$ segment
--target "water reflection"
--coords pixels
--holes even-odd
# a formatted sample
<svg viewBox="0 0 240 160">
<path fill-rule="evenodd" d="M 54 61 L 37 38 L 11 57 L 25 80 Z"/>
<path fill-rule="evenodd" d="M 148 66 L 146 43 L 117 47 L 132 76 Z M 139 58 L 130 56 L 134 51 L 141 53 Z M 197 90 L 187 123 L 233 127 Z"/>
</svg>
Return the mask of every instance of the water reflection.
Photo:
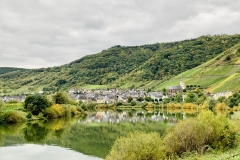
<svg viewBox="0 0 240 160">
<path fill-rule="evenodd" d="M 76 151 L 81 155 L 91 155 L 95 157 L 103 158 L 106 156 L 114 142 L 118 137 L 127 135 L 129 132 L 139 130 L 144 130 L 148 132 L 155 131 L 162 135 L 170 125 L 176 124 L 180 120 L 197 115 L 197 112 L 192 110 L 185 113 L 181 110 L 141 110 L 131 109 L 121 110 L 119 109 L 115 111 L 111 110 L 104 110 L 87 113 L 78 119 L 60 119 L 44 121 L 38 121 L 12 125 L 0 126 L 0 137 L 1 155 L 8 156 L 2 151 L 12 150 L 13 153 L 19 149 L 17 145 L 23 146 L 37 144 L 37 147 L 43 146 L 41 147 L 51 146 L 50 149 L 51 149 L 57 146 L 62 147 L 68 150 L 70 149 Z M 43 153 L 47 155 L 52 156 L 48 151 Z M 15 158 L 11 157 L 13 159 L 19 159 L 16 153 Z M 29 151 L 29 157 L 33 156 Z M 68 152 L 71 153 L 76 154 L 76 152 Z M 66 159 L 72 159 L 71 157 Z M 55 150 L 60 152 L 59 150 Z"/>
<path fill-rule="evenodd" d="M 161 122 L 168 123 L 171 125 L 178 123 L 179 120 L 181 120 L 192 117 L 196 117 L 199 111 L 190 109 L 186 110 L 179 109 L 177 110 L 134 110 L 136 109 L 125 110 L 117 109 L 116 111 L 110 110 L 100 111 L 94 112 L 90 112 L 85 115 L 83 119 L 79 119 L 78 122 L 83 124 L 88 123 L 117 123 L 124 122 L 137 123 L 141 122 L 143 123 L 148 121 Z"/>
<path fill-rule="evenodd" d="M 1 160 L 16 160 L 14 159 L 23 160 L 68 160 L 66 159 L 73 160 L 99 160 L 100 158 L 88 156 L 68 149 L 56 146 L 52 146 L 44 145 L 45 146 L 30 144 L 26 144 L 24 145 L 16 146 L 4 147 L 0 148 L 0 150 Z"/>
</svg>

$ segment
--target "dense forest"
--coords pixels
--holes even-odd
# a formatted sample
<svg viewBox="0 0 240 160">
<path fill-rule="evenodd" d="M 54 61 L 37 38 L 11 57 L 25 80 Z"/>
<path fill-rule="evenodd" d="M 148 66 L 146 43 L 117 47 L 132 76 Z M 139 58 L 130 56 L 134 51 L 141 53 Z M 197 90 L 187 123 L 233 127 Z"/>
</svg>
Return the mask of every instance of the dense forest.
<svg viewBox="0 0 240 160">
<path fill-rule="evenodd" d="M 208 35 L 197 38 L 175 42 L 160 43 L 138 46 L 121 46 L 119 45 L 112 47 L 97 54 L 89 55 L 65 65 L 54 67 L 27 70 L 10 68 L 0 68 L 0 91 L 2 92 L 9 93 L 14 90 L 18 90 L 20 92 L 42 90 L 46 91 L 61 90 L 65 90 L 71 88 L 80 87 L 87 84 L 94 85 L 106 85 L 112 87 L 121 87 L 127 84 L 134 84 L 138 87 L 142 87 L 146 84 L 152 81 L 165 81 L 178 74 L 200 65 L 210 60 L 240 42 L 240 35 L 217 35 L 213 36 Z M 140 82 L 139 86 L 136 83 Z"/>
</svg>

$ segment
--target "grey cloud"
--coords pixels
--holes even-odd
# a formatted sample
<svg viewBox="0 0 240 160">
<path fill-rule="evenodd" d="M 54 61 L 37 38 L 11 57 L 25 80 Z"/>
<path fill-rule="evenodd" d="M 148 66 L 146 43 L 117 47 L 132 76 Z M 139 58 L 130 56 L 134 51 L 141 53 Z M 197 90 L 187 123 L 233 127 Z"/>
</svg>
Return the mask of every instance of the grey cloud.
<svg viewBox="0 0 240 160">
<path fill-rule="evenodd" d="M 87 0 L 50 0 L 23 0 L 19 1 L 11 0 L 0 0 L 0 66 L 9 66 L 35 68 L 53 66 L 65 64 L 89 54 L 94 54 L 115 45 L 140 45 L 158 42 L 174 41 L 197 37 L 206 34 L 232 34 L 239 33 L 240 19 L 240 13 L 238 7 L 240 3 L 233 0 L 226 1 L 222 0 L 205 0 L 201 1 L 183 0 L 174 0 L 170 1 L 164 0 L 151 0 L 147 1 L 143 0 Z"/>
</svg>

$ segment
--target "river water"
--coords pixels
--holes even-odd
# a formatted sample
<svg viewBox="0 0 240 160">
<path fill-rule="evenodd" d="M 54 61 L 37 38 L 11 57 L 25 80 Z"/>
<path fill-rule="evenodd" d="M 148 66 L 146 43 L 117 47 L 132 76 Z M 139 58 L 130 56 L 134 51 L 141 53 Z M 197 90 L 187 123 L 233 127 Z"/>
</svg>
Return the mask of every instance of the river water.
<svg viewBox="0 0 240 160">
<path fill-rule="evenodd" d="M 32 122 L 2 126 L 0 126 L 0 159 L 3 160 L 39 160 L 63 160 L 68 159 L 75 160 L 94 160 L 103 159 L 107 155 L 116 139 L 120 136 L 124 136 L 133 131 L 140 130 L 148 132 L 153 131 L 157 132 L 162 136 L 168 127 L 175 124 L 180 120 L 190 117 L 194 117 L 197 115 L 197 111 L 191 110 L 184 112 L 180 110 L 176 111 L 150 110 L 141 110 L 131 109 L 121 110 L 101 110 L 89 112 L 80 118 L 62 119 Z"/>
</svg>

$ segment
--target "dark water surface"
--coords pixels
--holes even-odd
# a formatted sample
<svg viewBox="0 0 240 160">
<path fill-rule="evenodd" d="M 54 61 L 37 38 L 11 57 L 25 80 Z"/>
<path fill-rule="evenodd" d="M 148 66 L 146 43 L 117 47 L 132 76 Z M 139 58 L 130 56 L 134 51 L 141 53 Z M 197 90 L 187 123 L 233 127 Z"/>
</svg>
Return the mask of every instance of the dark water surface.
<svg viewBox="0 0 240 160">
<path fill-rule="evenodd" d="M 32 159 L 57 160 L 69 159 L 73 160 L 77 159 L 90 160 L 95 160 L 104 158 L 108 153 L 115 140 L 120 136 L 127 135 L 130 131 L 143 130 L 148 132 L 152 131 L 156 131 L 162 136 L 168 127 L 175 124 L 180 120 L 190 117 L 195 117 L 198 113 L 192 109 L 187 112 L 177 111 L 149 110 L 151 111 L 130 109 L 122 110 L 119 109 L 115 111 L 106 110 L 89 112 L 80 118 L 62 119 L 42 121 L 19 124 L 0 126 L 0 160 L 28 160 Z"/>
</svg>

